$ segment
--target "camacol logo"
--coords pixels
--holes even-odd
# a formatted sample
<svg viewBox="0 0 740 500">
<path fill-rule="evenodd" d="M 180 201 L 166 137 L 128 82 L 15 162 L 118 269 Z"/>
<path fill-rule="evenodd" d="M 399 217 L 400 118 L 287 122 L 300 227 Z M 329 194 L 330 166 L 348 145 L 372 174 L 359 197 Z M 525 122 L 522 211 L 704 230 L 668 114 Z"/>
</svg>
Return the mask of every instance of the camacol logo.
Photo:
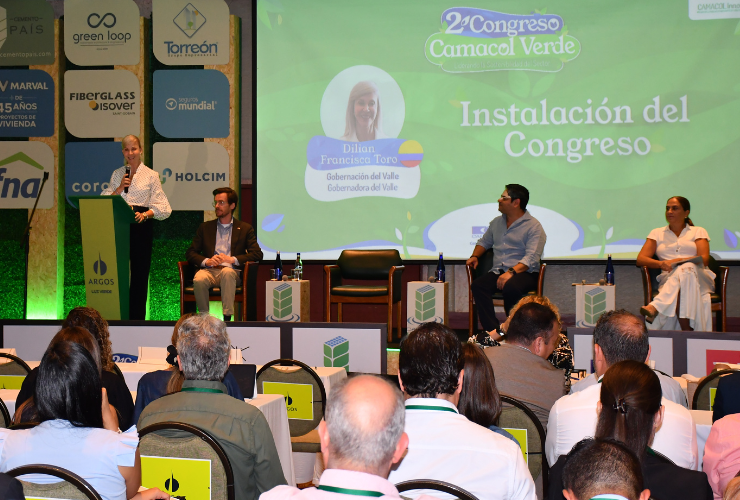
<svg viewBox="0 0 740 500">
<path fill-rule="evenodd" d="M 290 284 L 284 283 L 273 289 L 273 315 L 278 319 L 286 318 L 292 314 L 292 288 Z"/>
<path fill-rule="evenodd" d="M 174 23 L 188 38 L 192 38 L 199 29 L 206 23 L 206 19 L 199 10 L 194 7 L 192 3 L 188 3 L 178 14 L 173 20 Z"/>
<path fill-rule="evenodd" d="M 601 288 L 594 288 L 584 294 L 585 322 L 589 324 L 594 325 L 605 311 L 606 309 L 606 291 Z"/>
<path fill-rule="evenodd" d="M 6 168 L 0 168 L 0 181 L 2 181 L 2 189 L 0 192 L 0 198 L 7 198 L 9 194 L 11 198 L 18 198 L 20 196 L 24 198 L 37 198 L 42 178 L 29 178 L 22 182 L 19 178 L 3 177 L 7 170 Z M 0 167 L 19 161 L 44 172 L 44 167 L 24 153 L 20 152 L 8 157 L 0 161 Z"/>
<path fill-rule="evenodd" d="M 416 290 L 415 295 L 415 317 L 417 321 L 424 322 L 434 317 L 436 304 L 436 296 L 434 287 L 427 285 Z"/>
<path fill-rule="evenodd" d="M 349 342 L 350 341 L 340 336 L 334 338 L 325 342 L 323 346 L 324 354 L 324 367 L 344 367 L 347 372 L 349 371 Z"/>
<path fill-rule="evenodd" d="M 93 265 L 93 269 L 95 273 L 101 275 L 101 276 L 106 274 L 107 270 L 107 266 L 105 262 L 102 259 L 99 252 L 99 258 Z"/>
</svg>

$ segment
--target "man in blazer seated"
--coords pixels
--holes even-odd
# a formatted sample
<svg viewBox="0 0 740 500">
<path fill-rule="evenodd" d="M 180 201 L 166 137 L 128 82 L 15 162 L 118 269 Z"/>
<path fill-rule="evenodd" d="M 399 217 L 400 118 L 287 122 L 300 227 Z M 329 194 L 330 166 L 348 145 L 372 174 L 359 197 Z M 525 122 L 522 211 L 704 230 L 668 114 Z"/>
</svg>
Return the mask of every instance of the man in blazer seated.
<svg viewBox="0 0 740 500">
<path fill-rule="evenodd" d="M 263 255 L 256 238 L 255 231 L 250 224 L 235 219 L 232 214 L 238 202 L 238 195 L 232 188 L 224 187 L 213 190 L 215 212 L 218 219 L 205 222 L 199 227 L 191 245 L 186 253 L 187 262 L 199 268 L 194 277 L 194 291 L 198 312 L 209 313 L 209 290 L 214 287 L 220 287 L 224 318 L 228 322 L 234 313 L 234 300 L 237 282 L 244 265 L 248 261 L 259 261 Z"/>
</svg>

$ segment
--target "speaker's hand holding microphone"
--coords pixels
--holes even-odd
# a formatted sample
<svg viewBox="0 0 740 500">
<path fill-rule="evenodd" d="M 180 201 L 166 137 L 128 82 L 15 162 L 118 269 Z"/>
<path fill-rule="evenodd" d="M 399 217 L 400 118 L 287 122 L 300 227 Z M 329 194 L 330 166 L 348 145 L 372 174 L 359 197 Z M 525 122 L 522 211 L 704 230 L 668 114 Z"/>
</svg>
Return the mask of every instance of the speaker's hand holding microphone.
<svg viewBox="0 0 740 500">
<path fill-rule="evenodd" d="M 122 178 L 121 182 L 116 190 L 116 194 L 121 194 L 121 192 L 128 193 L 130 184 L 131 184 L 130 166 L 127 165 L 125 169 L 125 174 Z"/>
</svg>

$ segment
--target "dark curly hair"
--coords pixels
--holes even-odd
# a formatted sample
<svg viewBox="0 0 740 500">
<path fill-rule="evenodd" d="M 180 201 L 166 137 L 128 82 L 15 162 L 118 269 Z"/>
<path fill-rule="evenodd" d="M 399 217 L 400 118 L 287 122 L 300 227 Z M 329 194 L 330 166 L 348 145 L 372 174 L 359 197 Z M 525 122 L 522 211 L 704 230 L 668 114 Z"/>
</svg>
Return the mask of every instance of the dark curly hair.
<svg viewBox="0 0 740 500">
<path fill-rule="evenodd" d="M 434 397 L 438 394 L 453 394 L 458 386 L 458 378 L 464 364 L 461 343 L 454 331 L 444 325 L 437 323 L 425 323 L 404 338 L 400 345 L 399 364 L 399 373 L 406 393 L 411 396 Z"/>
<path fill-rule="evenodd" d="M 90 332 L 98 343 L 100 349 L 101 361 L 101 366 L 103 370 L 111 372 L 113 371 L 112 349 L 107 321 L 103 318 L 97 310 L 89 307 L 76 307 L 70 311 L 67 317 L 63 323 L 61 328 L 81 327 Z"/>
</svg>

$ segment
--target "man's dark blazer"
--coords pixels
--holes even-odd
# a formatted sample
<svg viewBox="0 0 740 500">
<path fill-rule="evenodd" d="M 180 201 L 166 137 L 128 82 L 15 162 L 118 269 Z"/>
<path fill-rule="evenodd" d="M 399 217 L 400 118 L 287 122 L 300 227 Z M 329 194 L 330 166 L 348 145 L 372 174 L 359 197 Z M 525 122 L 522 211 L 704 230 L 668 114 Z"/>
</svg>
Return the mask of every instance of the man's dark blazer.
<svg viewBox="0 0 740 500">
<path fill-rule="evenodd" d="M 20 481 L 4 473 L 0 473 L 0 497 L 4 500 L 25 500 L 23 489 Z"/>
<path fill-rule="evenodd" d="M 713 410 L 713 422 L 722 418 L 727 415 L 740 413 L 740 373 L 735 373 L 721 377 L 718 383 Z"/>
<path fill-rule="evenodd" d="M 258 261 L 262 259 L 263 255 L 256 238 L 255 232 L 251 225 L 247 223 L 234 218 L 231 239 L 231 256 L 236 257 L 240 264 L 239 268 L 243 268 L 246 261 Z M 201 224 L 197 231 L 192 243 L 186 253 L 187 261 L 194 266 L 201 267 L 203 261 L 214 256 L 215 252 L 218 218 Z"/>
</svg>

